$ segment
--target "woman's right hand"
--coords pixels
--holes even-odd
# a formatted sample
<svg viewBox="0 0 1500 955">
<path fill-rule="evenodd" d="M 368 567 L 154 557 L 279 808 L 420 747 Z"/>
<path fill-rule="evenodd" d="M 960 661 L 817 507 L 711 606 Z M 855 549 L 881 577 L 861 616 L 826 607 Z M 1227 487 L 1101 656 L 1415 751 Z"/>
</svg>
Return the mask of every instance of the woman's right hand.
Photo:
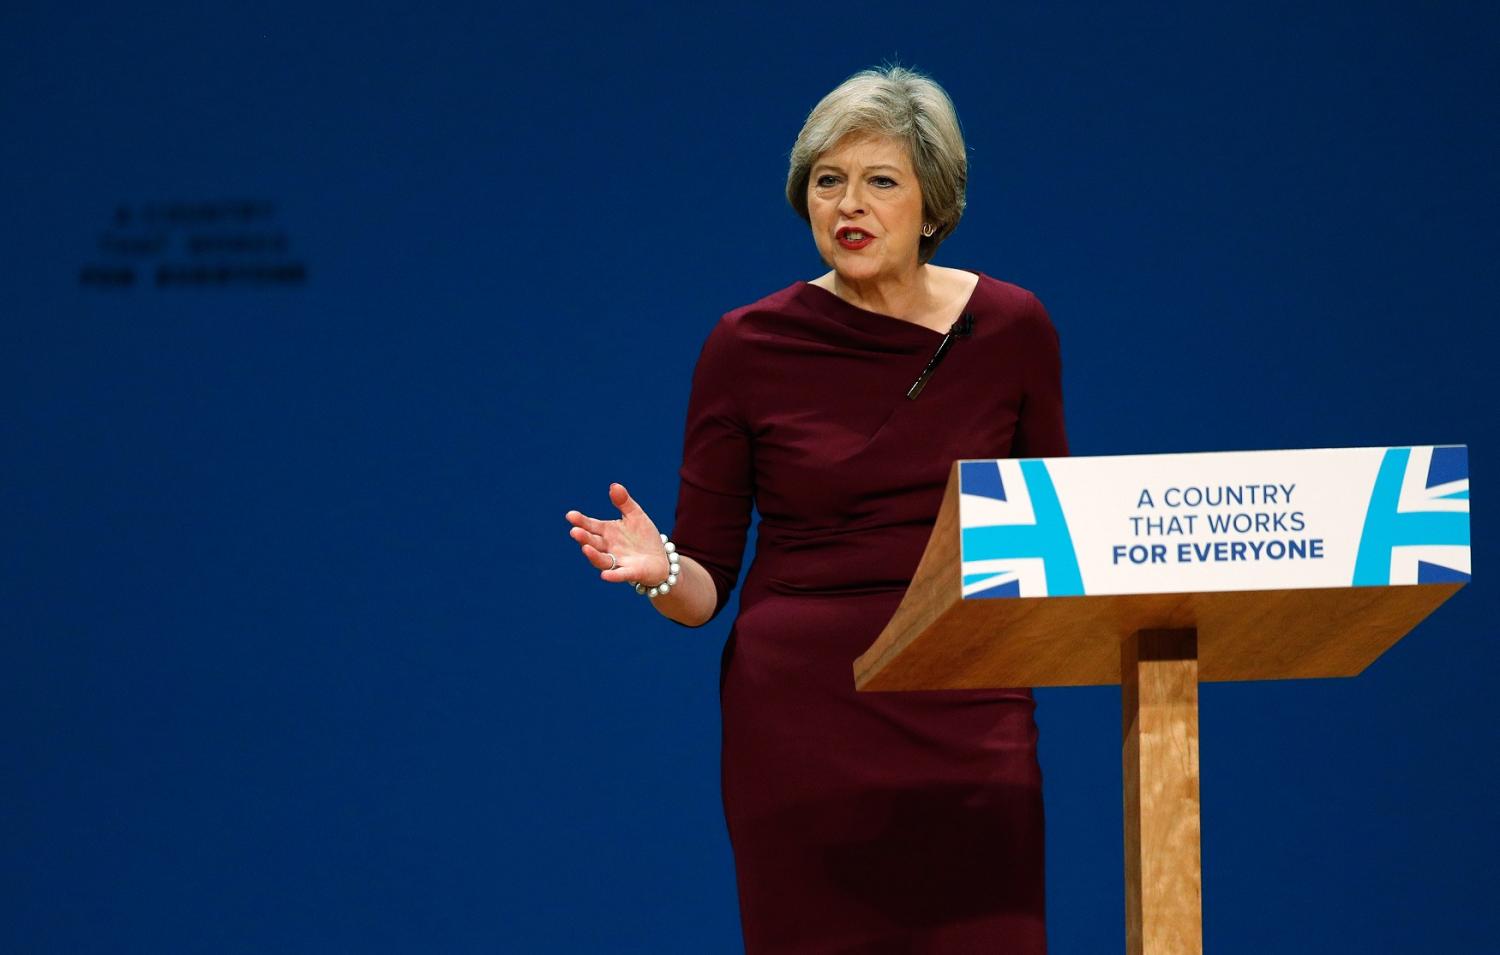
<svg viewBox="0 0 1500 955">
<path fill-rule="evenodd" d="M 649 587 L 662 583 L 668 576 L 670 564 L 657 526 L 620 483 L 612 483 L 609 489 L 610 502 L 621 512 L 618 519 L 604 520 L 587 516 L 576 510 L 569 510 L 564 517 L 572 524 L 568 535 L 580 545 L 583 555 L 594 568 L 601 570 L 600 579 L 610 582 L 640 583 Z M 614 557 L 613 567 L 610 556 Z"/>
</svg>

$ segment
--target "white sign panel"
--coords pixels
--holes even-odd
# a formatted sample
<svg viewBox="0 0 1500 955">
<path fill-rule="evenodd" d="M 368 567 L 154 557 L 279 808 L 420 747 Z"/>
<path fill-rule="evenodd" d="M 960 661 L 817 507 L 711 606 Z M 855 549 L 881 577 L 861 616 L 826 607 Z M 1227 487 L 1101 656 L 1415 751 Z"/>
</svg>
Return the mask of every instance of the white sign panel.
<svg viewBox="0 0 1500 955">
<path fill-rule="evenodd" d="M 971 598 L 1236 591 L 1463 582 L 1470 576 L 1468 461 L 1464 445 L 963 461 L 960 470 L 963 592 Z"/>
</svg>

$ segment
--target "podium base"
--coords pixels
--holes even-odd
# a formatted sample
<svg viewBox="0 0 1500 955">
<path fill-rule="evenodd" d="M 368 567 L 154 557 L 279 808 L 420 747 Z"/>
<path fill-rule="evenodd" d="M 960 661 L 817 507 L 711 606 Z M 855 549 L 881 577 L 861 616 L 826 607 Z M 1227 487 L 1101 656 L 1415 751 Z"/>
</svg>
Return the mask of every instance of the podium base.
<svg viewBox="0 0 1500 955">
<path fill-rule="evenodd" d="M 1201 837 L 1198 738 L 1198 645 L 1196 629 L 1136 631 L 1121 643 L 1121 663 L 1126 886 L 1126 952 L 1130 955 L 1199 955 L 1202 951 Z"/>
</svg>

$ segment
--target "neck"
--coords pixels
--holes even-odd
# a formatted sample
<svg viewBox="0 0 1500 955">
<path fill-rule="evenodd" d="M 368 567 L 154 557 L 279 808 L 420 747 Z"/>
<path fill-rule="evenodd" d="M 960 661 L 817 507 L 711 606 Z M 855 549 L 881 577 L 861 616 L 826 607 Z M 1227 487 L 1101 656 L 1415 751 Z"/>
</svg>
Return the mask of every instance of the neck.
<svg viewBox="0 0 1500 955">
<path fill-rule="evenodd" d="M 929 271 L 925 266 L 917 265 L 908 273 L 896 278 L 888 277 L 864 281 L 850 280 L 835 272 L 833 276 L 832 289 L 839 297 L 862 309 L 912 321 L 927 311 L 931 298 Z"/>
</svg>

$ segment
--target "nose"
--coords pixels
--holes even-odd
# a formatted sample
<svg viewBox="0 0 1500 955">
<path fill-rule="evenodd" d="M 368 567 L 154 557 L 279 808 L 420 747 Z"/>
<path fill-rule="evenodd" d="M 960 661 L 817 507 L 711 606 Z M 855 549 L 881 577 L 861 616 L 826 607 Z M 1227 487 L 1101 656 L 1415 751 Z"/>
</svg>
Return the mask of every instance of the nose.
<svg viewBox="0 0 1500 955">
<path fill-rule="evenodd" d="M 865 210 L 864 197 L 861 185 L 857 182 L 851 181 L 846 186 L 840 198 L 838 205 L 838 211 L 843 218 L 850 218 L 864 214 Z"/>
</svg>

